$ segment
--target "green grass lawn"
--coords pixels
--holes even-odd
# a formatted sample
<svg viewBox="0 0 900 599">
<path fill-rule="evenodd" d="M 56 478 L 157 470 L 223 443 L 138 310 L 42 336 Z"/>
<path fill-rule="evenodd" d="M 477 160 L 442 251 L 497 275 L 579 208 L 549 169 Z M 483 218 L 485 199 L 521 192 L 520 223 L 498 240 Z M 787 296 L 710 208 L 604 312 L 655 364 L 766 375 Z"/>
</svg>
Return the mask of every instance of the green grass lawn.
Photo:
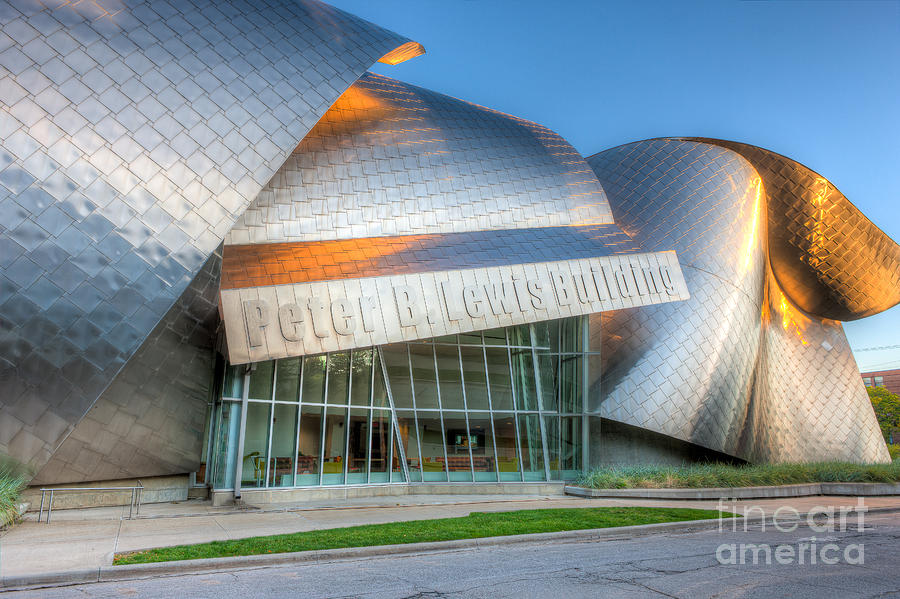
<svg viewBox="0 0 900 599">
<path fill-rule="evenodd" d="M 882 482 L 887 483 L 900 482 L 900 460 L 887 464 L 858 464 L 839 462 L 829 462 L 798 464 L 733 465 L 712 463 L 681 466 L 629 466 L 602 468 L 586 473 L 579 479 L 578 484 L 585 487 L 599 489 L 630 488 L 677 488 L 736 487 L 824 482 Z"/>
<path fill-rule="evenodd" d="M 474 512 L 465 517 L 410 521 L 301 532 L 297 533 L 186 545 L 117 554 L 114 559 L 115 565 L 305 551 L 326 549 L 466 539 L 535 533 L 602 528 L 715 518 L 719 515 L 718 511 L 679 508 L 602 507 L 595 508 L 540 509 L 505 512 Z"/>
</svg>

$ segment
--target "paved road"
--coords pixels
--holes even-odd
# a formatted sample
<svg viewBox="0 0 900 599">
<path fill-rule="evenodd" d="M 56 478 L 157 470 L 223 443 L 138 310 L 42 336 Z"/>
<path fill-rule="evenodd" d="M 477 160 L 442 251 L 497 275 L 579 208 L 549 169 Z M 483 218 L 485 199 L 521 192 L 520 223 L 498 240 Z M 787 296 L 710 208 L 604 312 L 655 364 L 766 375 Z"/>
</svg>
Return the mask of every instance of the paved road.
<svg viewBox="0 0 900 599">
<path fill-rule="evenodd" d="M 708 531 L 596 542 L 520 545 L 363 560 L 276 567 L 139 581 L 96 584 L 4 594 L 2 599 L 98 597 L 218 598 L 299 597 L 431 598 L 436 597 L 619 597 L 623 598 L 656 597 L 700 598 L 705 597 L 808 597 L 816 599 L 867 597 L 900 597 L 900 514 L 869 514 L 864 531 L 852 523 L 845 532 L 815 532 L 804 526 L 791 533 L 760 529 L 758 525 L 747 531 L 729 532 Z M 747 544 L 792 545 L 797 552 L 800 543 L 810 543 L 814 535 L 818 563 L 809 565 L 809 549 L 804 550 L 804 563 L 772 564 L 752 564 L 752 553 L 745 553 L 747 564 L 721 565 L 716 550 L 724 543 Z M 842 557 L 835 565 L 821 564 L 821 550 L 830 542 L 840 547 L 826 551 L 824 558 Z M 845 564 L 842 552 L 850 547 L 849 560 L 856 561 L 861 555 L 850 546 L 862 544 L 862 564 Z M 719 553 L 724 560 L 730 555 L 726 550 Z"/>
</svg>

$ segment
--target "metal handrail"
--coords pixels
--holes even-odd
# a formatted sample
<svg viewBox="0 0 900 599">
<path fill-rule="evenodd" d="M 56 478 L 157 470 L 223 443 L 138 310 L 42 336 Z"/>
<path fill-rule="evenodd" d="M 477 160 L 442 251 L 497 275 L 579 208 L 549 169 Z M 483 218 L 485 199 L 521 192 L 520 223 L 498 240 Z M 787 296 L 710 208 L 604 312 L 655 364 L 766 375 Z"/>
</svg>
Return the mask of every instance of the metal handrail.
<svg viewBox="0 0 900 599">
<path fill-rule="evenodd" d="M 128 519 L 132 519 L 140 514 L 140 509 L 142 501 L 142 496 L 144 487 L 139 479 L 136 486 L 130 487 L 78 487 L 56 488 L 41 488 L 41 502 L 38 523 L 43 519 L 45 500 L 45 496 L 49 491 L 49 499 L 46 523 L 50 524 L 54 494 L 61 492 L 83 492 L 106 491 L 122 491 L 131 490 L 131 496 Z"/>
</svg>

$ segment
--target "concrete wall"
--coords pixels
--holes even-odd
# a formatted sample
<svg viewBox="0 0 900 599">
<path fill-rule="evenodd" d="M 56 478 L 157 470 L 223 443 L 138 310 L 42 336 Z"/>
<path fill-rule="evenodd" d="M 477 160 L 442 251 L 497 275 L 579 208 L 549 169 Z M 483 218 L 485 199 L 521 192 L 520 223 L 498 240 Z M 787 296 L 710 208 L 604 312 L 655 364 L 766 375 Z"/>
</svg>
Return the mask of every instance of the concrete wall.
<svg viewBox="0 0 900 599">
<path fill-rule="evenodd" d="M 66 491 L 54 493 L 53 510 L 62 509 L 129 505 L 131 498 L 131 491 L 93 491 L 87 492 Z M 144 487 L 141 503 L 161 503 L 187 500 L 189 485 L 189 475 L 181 475 L 141 478 L 140 482 Z M 138 479 L 121 479 L 57 485 L 47 485 L 42 488 L 65 489 L 88 487 L 129 487 L 138 485 Z M 22 501 L 30 503 L 29 511 L 36 511 L 40 509 L 41 497 L 40 485 L 26 488 L 22 495 Z M 46 497 L 49 502 L 49 492 Z"/>
</svg>

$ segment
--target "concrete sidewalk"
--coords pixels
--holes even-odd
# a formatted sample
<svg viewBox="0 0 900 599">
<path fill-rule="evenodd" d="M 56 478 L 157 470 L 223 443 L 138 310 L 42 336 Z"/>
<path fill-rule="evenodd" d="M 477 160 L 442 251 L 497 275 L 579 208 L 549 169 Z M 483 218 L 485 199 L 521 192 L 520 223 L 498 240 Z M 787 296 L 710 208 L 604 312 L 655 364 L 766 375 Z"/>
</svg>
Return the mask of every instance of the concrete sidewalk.
<svg viewBox="0 0 900 599">
<path fill-rule="evenodd" d="M 398 497 L 364 498 L 328 503 L 269 504 L 262 509 L 215 508 L 203 500 L 143 506 L 140 518 L 126 521 L 127 507 L 66 510 L 54 511 L 52 524 L 38 523 L 36 513 L 28 513 L 25 521 L 0 535 L 0 577 L 9 578 L 51 573 L 74 572 L 111 565 L 114 553 L 158 547 L 367 524 L 464 516 L 476 511 L 505 511 L 525 509 L 623 506 L 717 508 L 718 501 L 700 501 L 637 499 L 586 499 L 563 496 L 495 496 L 410 495 Z M 816 496 L 740 501 L 729 504 L 727 508 L 741 511 L 754 506 L 771 516 L 779 507 L 788 506 L 803 514 L 818 506 L 857 506 L 857 497 L 827 497 Z M 865 497 L 865 505 L 870 509 L 900 509 L 900 497 Z"/>
</svg>

